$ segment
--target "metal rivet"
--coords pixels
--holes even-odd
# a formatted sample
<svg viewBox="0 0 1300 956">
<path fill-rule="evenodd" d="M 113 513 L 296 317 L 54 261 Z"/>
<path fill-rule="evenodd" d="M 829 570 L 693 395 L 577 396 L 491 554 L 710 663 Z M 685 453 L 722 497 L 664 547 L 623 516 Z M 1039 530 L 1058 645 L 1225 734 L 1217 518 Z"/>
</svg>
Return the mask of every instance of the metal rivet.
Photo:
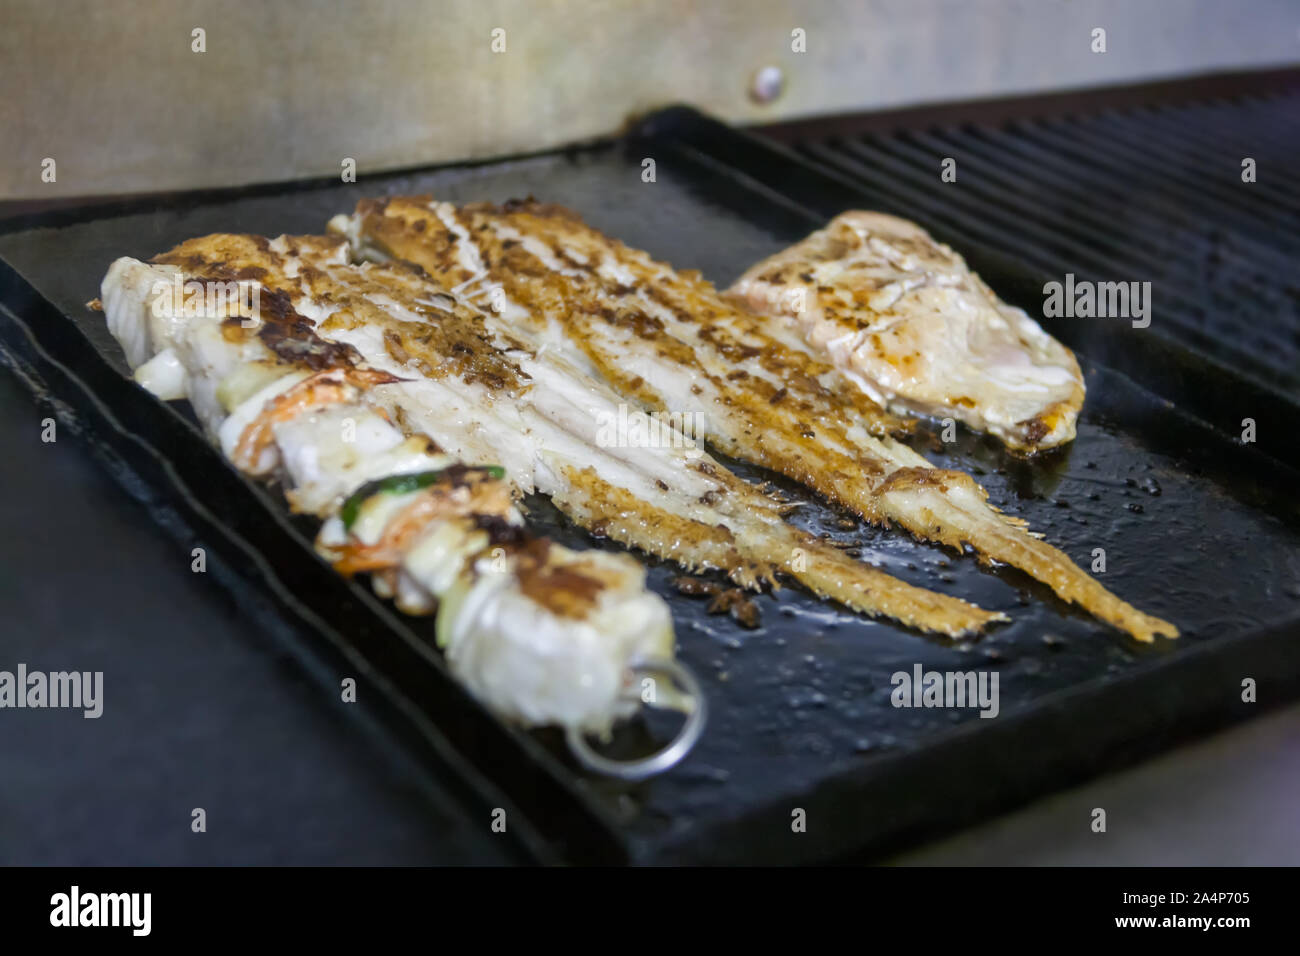
<svg viewBox="0 0 1300 956">
<path fill-rule="evenodd" d="M 784 85 L 784 75 L 781 69 L 775 66 L 768 66 L 760 69 L 755 73 L 750 89 L 750 96 L 756 103 L 769 103 L 775 100 L 782 92 Z"/>
</svg>

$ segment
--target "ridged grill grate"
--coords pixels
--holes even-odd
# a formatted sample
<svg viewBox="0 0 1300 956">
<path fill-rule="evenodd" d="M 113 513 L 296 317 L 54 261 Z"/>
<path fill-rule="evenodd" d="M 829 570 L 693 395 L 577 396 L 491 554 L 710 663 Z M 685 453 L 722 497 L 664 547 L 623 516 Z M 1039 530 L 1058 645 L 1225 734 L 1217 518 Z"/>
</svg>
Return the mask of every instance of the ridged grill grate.
<svg viewBox="0 0 1300 956">
<path fill-rule="evenodd" d="M 881 210 L 918 218 L 1007 253 L 1055 278 L 1072 272 L 1079 280 L 1152 282 L 1152 330 L 1233 367 L 1261 383 L 1293 395 L 1300 394 L 1300 102 L 1300 94 L 1290 93 L 1174 106 L 1113 110 L 1087 116 L 1065 116 L 805 140 L 794 146 L 805 157 L 853 178 Z M 942 182 L 939 170 L 945 157 L 956 160 L 956 182 Z M 1242 182 L 1243 159 L 1254 158 L 1256 182 Z"/>
</svg>

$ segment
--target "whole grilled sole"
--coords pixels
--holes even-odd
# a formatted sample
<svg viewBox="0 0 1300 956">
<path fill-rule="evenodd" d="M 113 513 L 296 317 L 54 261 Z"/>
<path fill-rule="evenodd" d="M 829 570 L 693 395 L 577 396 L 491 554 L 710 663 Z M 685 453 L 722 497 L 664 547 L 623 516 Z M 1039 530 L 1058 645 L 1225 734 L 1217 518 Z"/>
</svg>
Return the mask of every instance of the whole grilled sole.
<svg viewBox="0 0 1300 956">
<path fill-rule="evenodd" d="M 972 548 L 983 561 L 1011 564 L 1051 587 L 1056 594 L 1142 641 L 1179 634 L 1175 625 L 1137 609 L 1099 584 L 1061 552 L 1028 531 L 1023 521 L 1000 513 L 987 504 L 987 493 L 966 473 L 936 467 L 893 437 L 909 425 L 870 400 L 843 372 L 818 358 L 797 330 L 778 326 L 723 297 L 696 272 L 680 272 L 589 227 L 567 209 L 532 201 L 456 206 L 424 196 L 361 201 L 353 215 L 336 217 L 330 227 L 348 238 L 364 256 L 407 261 L 446 286 L 474 289 L 477 301 L 517 335 L 541 343 L 592 371 L 622 396 L 660 413 L 698 415 L 706 424 L 708 441 L 722 452 L 781 472 L 877 524 L 897 523 L 920 538 L 958 549 Z"/>
</svg>

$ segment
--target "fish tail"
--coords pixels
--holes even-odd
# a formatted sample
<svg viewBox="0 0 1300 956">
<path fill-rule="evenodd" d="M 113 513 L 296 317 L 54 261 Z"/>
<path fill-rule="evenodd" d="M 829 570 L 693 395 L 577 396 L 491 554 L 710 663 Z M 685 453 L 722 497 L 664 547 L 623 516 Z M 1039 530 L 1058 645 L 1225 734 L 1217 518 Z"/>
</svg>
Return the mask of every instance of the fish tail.
<svg viewBox="0 0 1300 956">
<path fill-rule="evenodd" d="M 918 537 L 958 549 L 970 546 L 984 563 L 999 562 L 1018 568 L 1050 587 L 1061 599 L 1077 605 L 1142 642 L 1152 642 L 1157 635 L 1175 639 L 1180 632 L 1171 622 L 1143 613 L 1106 589 L 1061 551 L 1014 524 L 986 504 L 984 492 L 967 474 L 943 469 L 902 469 L 877 487 L 876 502 L 883 514 Z"/>
</svg>

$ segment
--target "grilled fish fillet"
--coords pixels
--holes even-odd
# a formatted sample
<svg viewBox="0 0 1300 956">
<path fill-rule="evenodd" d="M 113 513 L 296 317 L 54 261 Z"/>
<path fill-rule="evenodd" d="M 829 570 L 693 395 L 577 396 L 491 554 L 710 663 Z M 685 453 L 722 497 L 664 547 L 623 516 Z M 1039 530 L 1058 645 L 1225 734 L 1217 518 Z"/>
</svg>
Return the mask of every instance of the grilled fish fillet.
<svg viewBox="0 0 1300 956">
<path fill-rule="evenodd" d="M 1023 310 L 1002 303 L 957 253 L 911 222 L 877 212 L 846 212 L 802 241 L 751 267 L 728 293 L 771 320 L 800 334 L 817 354 L 836 366 L 876 401 L 898 412 L 958 420 L 994 435 L 1016 452 L 1032 453 L 1071 441 L 1084 396 L 1083 377 L 1072 353 L 1041 329 Z"/>
<path fill-rule="evenodd" d="M 1001 514 L 986 503 L 987 493 L 963 472 L 937 468 L 891 436 L 905 424 L 875 404 L 839 370 L 818 359 L 796 330 L 761 317 L 723 298 L 697 272 L 680 272 L 590 228 L 569 210 L 528 200 L 457 207 L 425 196 L 362 201 L 353 215 L 336 217 L 330 229 L 347 236 L 362 256 L 409 261 L 448 286 L 465 286 L 516 335 L 524 336 L 603 377 L 618 393 L 652 410 L 700 415 L 709 441 L 725 453 L 782 472 L 876 523 L 896 522 L 920 538 L 955 548 L 971 547 L 983 561 L 1011 564 L 1048 585 L 1060 596 L 1142 641 L 1178 634 L 1174 625 L 1139 611 L 1100 585 L 1062 553 L 1028 532 L 1023 521 Z"/>
<path fill-rule="evenodd" d="M 110 330 L 122 346 L 139 382 L 165 399 L 188 398 L 210 438 L 236 467 L 253 478 L 280 477 L 295 509 L 325 518 L 316 547 L 341 573 L 369 572 L 376 591 L 410 613 L 437 611 L 436 633 L 453 673 L 489 708 L 524 725 L 553 724 L 601 734 L 637 707 L 623 692 L 633 661 L 673 656 L 672 620 L 664 600 L 646 590 L 644 568 L 625 555 L 573 551 L 528 534 L 500 470 L 468 467 L 421 434 L 403 434 L 372 394 L 396 382 L 392 374 L 367 367 L 355 350 L 323 340 L 258 268 L 231 270 L 222 266 L 230 242 L 269 249 L 267 241 L 213 238 L 197 241 L 208 256 L 163 256 L 154 265 L 127 258 L 116 260 L 103 281 L 101 297 Z M 256 283 L 259 299 L 223 296 L 190 311 L 165 292 L 188 281 Z"/>
<path fill-rule="evenodd" d="M 348 245 L 336 237 L 282 237 L 271 242 L 248 236 L 211 236 L 187 242 L 156 260 L 194 274 L 256 276 L 269 297 L 330 348 L 350 350 L 373 369 L 402 380 L 374 388 L 367 394 L 405 432 L 430 436 L 447 452 L 469 464 L 500 464 L 518 490 L 546 493 L 573 521 L 599 534 L 694 569 L 717 568 L 749 588 L 789 575 L 815 592 L 863 613 L 888 616 L 916 628 L 954 636 L 972 633 L 1003 616 L 948 596 L 911 586 L 852 558 L 788 524 L 778 504 L 725 469 L 671 423 L 659 422 L 659 441 L 602 440 L 602 430 L 629 412 L 624 401 L 580 362 L 526 330 L 514 331 L 498 316 L 466 303 L 437 281 L 404 264 L 348 263 Z"/>
</svg>

